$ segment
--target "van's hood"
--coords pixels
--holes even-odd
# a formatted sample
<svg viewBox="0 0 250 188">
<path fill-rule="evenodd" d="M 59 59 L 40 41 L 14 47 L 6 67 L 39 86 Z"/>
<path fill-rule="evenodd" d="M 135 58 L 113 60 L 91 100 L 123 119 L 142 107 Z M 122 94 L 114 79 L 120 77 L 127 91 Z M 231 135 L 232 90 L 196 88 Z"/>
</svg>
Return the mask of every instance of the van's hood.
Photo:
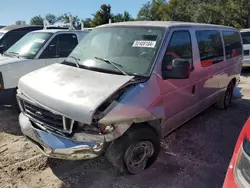
<svg viewBox="0 0 250 188">
<path fill-rule="evenodd" d="M 12 63 L 21 62 L 26 60 L 28 59 L 21 59 L 13 57 L 9 57 L 2 55 L 0 57 L 0 66 L 3 65 L 9 64 Z"/>
<path fill-rule="evenodd" d="M 69 66 L 60 64 L 54 64 L 30 73 L 22 77 L 19 81 L 18 86 L 23 94 L 37 102 L 68 117 L 80 122 L 88 124 L 92 123 L 93 116 L 98 107 L 110 96 L 126 83 L 134 77 L 130 76 L 118 75 L 96 72 L 92 71 Z"/>
</svg>

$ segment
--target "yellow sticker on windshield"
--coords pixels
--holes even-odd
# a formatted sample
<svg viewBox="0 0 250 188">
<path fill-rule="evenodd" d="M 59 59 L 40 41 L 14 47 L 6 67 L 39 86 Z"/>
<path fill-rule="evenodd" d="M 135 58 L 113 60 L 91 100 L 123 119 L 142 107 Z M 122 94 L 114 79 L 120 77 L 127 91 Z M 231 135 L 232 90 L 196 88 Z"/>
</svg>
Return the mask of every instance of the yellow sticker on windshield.
<svg viewBox="0 0 250 188">
<path fill-rule="evenodd" d="M 136 41 L 138 40 L 134 41 L 133 45 L 131 46 L 134 47 L 139 47 L 150 48 L 154 48 L 156 44 L 156 41 Z"/>
</svg>

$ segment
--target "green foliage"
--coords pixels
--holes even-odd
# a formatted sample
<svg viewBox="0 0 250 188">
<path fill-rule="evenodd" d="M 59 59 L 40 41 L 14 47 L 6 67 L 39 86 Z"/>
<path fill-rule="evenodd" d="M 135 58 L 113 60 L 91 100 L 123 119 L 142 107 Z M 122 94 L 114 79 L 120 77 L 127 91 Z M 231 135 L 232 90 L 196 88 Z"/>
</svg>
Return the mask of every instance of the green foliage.
<svg viewBox="0 0 250 188">
<path fill-rule="evenodd" d="M 66 23 L 70 23 L 70 15 L 72 18 L 73 26 L 78 29 L 80 29 L 81 25 L 81 22 L 79 17 L 78 16 L 74 16 L 70 14 L 72 13 L 66 13 L 62 15 L 58 18 L 59 21 L 66 24 Z"/>
<path fill-rule="evenodd" d="M 91 23 L 91 26 L 94 27 L 100 25 L 109 23 L 109 19 L 112 19 L 111 8 L 111 6 L 109 5 L 104 4 L 102 5 L 101 6 L 100 10 L 99 10 L 93 15 L 94 17 Z"/>
<path fill-rule="evenodd" d="M 18 20 L 18 22 L 17 20 L 15 24 L 18 25 L 25 25 L 26 23 L 26 21 L 22 20 Z"/>
<path fill-rule="evenodd" d="M 120 13 L 113 16 L 113 22 L 119 22 L 132 21 L 133 19 L 131 15 L 130 16 L 129 12 L 126 11 L 122 14 L 120 14 Z"/>
<path fill-rule="evenodd" d="M 163 21 L 179 21 L 192 22 L 205 23 L 218 24 L 232 26 L 239 28 L 250 28 L 250 0 L 165 0 L 152 0 L 142 5 L 142 6 L 138 13 L 136 20 Z M 100 25 L 109 23 L 109 18 L 114 22 L 121 22 L 134 20 L 130 14 L 126 10 L 124 13 L 112 14 L 111 10 L 111 6 L 107 4 L 103 4 L 97 12 L 93 14 L 93 18 L 87 18 L 82 20 L 85 27 L 94 27 Z M 46 20 L 51 24 L 53 24 L 59 21 L 65 23 L 69 23 L 69 19 L 70 13 L 66 13 L 59 17 L 52 14 L 45 15 Z M 30 24 L 39 25 L 43 25 L 43 17 L 40 16 L 36 16 L 30 19 Z M 74 26 L 79 29 L 81 24 L 81 19 L 77 16 L 73 16 Z M 25 21 L 20 20 L 15 23 L 18 24 L 25 24 Z"/>
<path fill-rule="evenodd" d="M 85 18 L 87 19 L 83 20 L 82 21 L 84 25 L 84 27 L 88 28 L 92 26 L 91 25 L 92 19 L 90 18 Z"/>
<path fill-rule="evenodd" d="M 40 16 L 36 16 L 32 18 L 31 17 L 30 24 L 33 25 L 43 25 L 43 18 L 39 15 Z"/>
<path fill-rule="evenodd" d="M 32 18 L 31 17 L 30 24 L 33 25 L 43 25 L 43 20 L 46 19 L 46 21 L 50 24 L 54 24 L 59 21 L 59 19 L 56 15 L 52 14 L 46 14 L 44 18 L 43 17 L 39 15 L 40 16 L 36 16 Z"/>
<path fill-rule="evenodd" d="M 142 7 L 139 12 L 137 16 L 137 19 L 140 20 L 147 20 L 151 21 L 162 20 L 161 11 L 160 13 L 161 6 L 165 6 L 163 5 L 165 4 L 163 0 L 152 0 L 151 2 L 147 2 L 147 3 L 142 5 Z"/>
<path fill-rule="evenodd" d="M 45 19 L 49 22 L 48 23 L 53 25 L 54 24 L 58 21 L 59 21 L 59 19 L 56 15 L 52 14 L 49 14 L 45 15 Z"/>
</svg>

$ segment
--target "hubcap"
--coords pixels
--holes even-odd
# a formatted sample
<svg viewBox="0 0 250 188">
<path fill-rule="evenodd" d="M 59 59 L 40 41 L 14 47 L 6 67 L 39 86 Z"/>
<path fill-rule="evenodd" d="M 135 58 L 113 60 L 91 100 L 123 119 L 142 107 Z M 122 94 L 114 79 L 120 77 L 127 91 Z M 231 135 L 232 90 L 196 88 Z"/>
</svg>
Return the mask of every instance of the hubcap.
<svg viewBox="0 0 250 188">
<path fill-rule="evenodd" d="M 147 164 L 148 159 L 154 154 L 154 147 L 152 143 L 148 141 L 143 141 L 139 142 L 130 146 L 127 150 L 124 157 L 124 160 L 128 170 L 131 173 L 136 173 L 144 170 Z"/>
</svg>

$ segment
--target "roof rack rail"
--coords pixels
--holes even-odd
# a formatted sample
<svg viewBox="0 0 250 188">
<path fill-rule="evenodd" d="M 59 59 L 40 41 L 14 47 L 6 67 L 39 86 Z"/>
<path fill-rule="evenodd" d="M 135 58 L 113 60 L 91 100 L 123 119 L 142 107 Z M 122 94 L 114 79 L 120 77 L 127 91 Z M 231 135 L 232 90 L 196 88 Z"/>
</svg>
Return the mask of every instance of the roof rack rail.
<svg viewBox="0 0 250 188">
<path fill-rule="evenodd" d="M 45 18 L 43 22 L 44 28 L 45 29 L 47 29 L 49 27 L 57 27 L 61 28 L 59 27 L 67 28 L 67 26 L 69 30 L 76 30 L 73 24 L 73 19 L 71 15 L 70 14 L 69 19 L 70 23 L 60 24 L 58 24 L 50 25 L 46 19 Z"/>
<path fill-rule="evenodd" d="M 81 30 L 85 30 L 90 31 L 94 29 L 95 28 L 89 27 L 88 28 L 84 27 L 84 22 L 82 20 L 81 25 Z"/>
</svg>

